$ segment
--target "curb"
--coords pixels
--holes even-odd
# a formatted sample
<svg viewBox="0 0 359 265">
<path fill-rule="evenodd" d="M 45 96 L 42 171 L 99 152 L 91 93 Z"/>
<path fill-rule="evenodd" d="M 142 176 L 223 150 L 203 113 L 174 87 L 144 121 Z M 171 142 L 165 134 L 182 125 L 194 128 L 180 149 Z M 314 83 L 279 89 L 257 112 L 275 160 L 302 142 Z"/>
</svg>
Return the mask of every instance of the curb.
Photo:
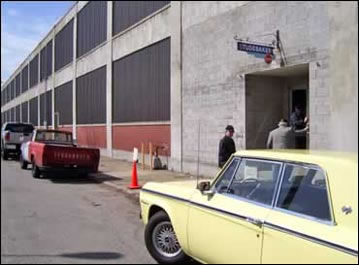
<svg viewBox="0 0 359 265">
<path fill-rule="evenodd" d="M 93 175 L 89 175 L 90 178 L 96 182 L 100 184 L 103 184 L 116 190 L 124 194 L 131 199 L 134 199 L 139 200 L 139 191 L 141 190 L 138 190 L 138 192 L 134 192 L 130 190 L 126 187 L 117 185 L 117 184 L 112 183 L 108 181 L 102 181 L 95 176 Z"/>
</svg>

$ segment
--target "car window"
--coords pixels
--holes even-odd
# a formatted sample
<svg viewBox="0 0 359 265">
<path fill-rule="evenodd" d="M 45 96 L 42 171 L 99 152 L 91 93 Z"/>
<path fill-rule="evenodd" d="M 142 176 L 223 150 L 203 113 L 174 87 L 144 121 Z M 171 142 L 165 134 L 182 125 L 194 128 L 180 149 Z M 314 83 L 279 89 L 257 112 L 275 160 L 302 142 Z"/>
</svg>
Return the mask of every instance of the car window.
<svg viewBox="0 0 359 265">
<path fill-rule="evenodd" d="M 57 142 L 67 144 L 72 144 L 72 135 L 67 133 L 57 132 L 49 132 L 46 131 L 42 132 L 38 132 L 36 136 L 36 141 L 55 142 Z"/>
<path fill-rule="evenodd" d="M 246 159 L 243 159 L 227 192 L 236 196 L 262 204 L 271 205 L 274 198 L 275 189 L 279 176 L 280 169 L 281 167 L 281 163 L 266 161 Z"/>
<path fill-rule="evenodd" d="M 281 186 L 277 207 L 297 213 L 320 219 L 327 221 L 331 220 L 330 208 L 325 175 L 322 170 L 298 165 L 286 165 Z"/>
<path fill-rule="evenodd" d="M 232 179 L 236 169 L 239 162 L 239 159 L 234 158 L 231 162 L 224 170 L 221 176 L 215 185 L 215 188 L 217 192 L 221 193 L 226 192 L 229 187 L 230 183 Z"/>
<path fill-rule="evenodd" d="M 34 129 L 35 128 L 31 125 L 25 124 L 7 124 L 5 130 L 15 133 L 32 133 Z"/>
</svg>

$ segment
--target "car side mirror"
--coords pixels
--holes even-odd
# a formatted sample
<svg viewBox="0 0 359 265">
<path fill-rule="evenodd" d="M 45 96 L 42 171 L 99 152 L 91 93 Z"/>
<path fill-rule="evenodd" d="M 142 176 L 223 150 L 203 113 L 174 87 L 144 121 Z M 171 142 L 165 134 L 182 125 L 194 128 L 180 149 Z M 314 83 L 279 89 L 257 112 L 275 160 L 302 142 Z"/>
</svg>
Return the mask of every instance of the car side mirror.
<svg viewBox="0 0 359 265">
<path fill-rule="evenodd" d="M 209 181 L 205 181 L 207 182 L 202 182 L 198 184 L 198 189 L 202 194 L 209 195 L 213 195 L 215 191 L 211 190 L 211 186 Z"/>
<path fill-rule="evenodd" d="M 198 189 L 202 192 L 210 190 L 210 182 L 202 182 L 198 184 Z"/>
</svg>

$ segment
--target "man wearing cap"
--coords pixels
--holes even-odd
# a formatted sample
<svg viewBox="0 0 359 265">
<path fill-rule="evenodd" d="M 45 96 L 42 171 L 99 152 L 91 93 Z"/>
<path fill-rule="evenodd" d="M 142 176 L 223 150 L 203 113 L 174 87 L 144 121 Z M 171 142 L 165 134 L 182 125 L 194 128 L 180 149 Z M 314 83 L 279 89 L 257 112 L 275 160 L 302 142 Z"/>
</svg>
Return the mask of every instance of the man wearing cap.
<svg viewBox="0 0 359 265">
<path fill-rule="evenodd" d="M 302 135 L 306 133 L 309 129 L 308 125 L 303 129 L 299 130 L 295 130 L 294 126 L 289 128 L 287 120 L 283 119 L 281 119 L 278 125 L 278 128 L 270 132 L 267 142 L 267 148 L 270 149 L 295 149 L 296 145 L 295 144 L 295 136 L 298 135 Z"/>
<path fill-rule="evenodd" d="M 219 166 L 221 169 L 233 153 L 235 153 L 236 151 L 234 140 L 232 139 L 234 132 L 234 128 L 232 125 L 228 125 L 226 128 L 225 136 L 220 140 L 219 147 L 219 153 L 218 160 L 219 158 L 218 164 L 219 162 Z"/>
</svg>

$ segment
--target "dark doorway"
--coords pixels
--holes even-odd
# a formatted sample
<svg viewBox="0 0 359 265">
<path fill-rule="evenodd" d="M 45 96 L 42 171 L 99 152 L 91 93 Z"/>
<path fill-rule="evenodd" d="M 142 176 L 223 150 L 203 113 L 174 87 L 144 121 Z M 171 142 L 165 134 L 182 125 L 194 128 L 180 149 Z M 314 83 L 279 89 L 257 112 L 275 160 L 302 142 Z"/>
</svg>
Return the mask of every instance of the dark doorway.
<svg viewBox="0 0 359 265">
<path fill-rule="evenodd" d="M 295 110 L 295 106 L 299 106 L 303 112 L 303 115 L 306 116 L 307 108 L 307 90 L 302 89 L 298 90 L 293 90 L 292 93 L 292 107 L 291 109 L 293 113 Z"/>
</svg>

